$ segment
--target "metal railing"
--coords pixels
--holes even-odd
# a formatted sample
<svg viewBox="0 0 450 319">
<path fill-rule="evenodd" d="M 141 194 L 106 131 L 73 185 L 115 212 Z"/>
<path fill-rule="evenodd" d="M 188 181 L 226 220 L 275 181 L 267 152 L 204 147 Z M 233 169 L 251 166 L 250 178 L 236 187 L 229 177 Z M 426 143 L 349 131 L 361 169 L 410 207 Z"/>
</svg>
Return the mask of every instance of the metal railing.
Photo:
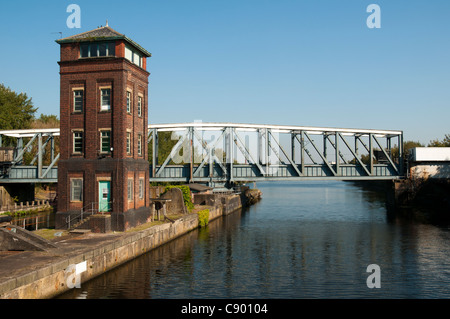
<svg viewBox="0 0 450 319">
<path fill-rule="evenodd" d="M 74 216 L 73 215 L 69 215 L 66 219 L 66 224 L 68 227 L 68 229 L 71 229 L 71 225 L 75 220 L 77 224 L 78 222 L 83 221 L 85 216 L 88 215 L 90 216 L 96 214 L 99 210 L 94 206 L 99 203 L 93 202 L 81 208 L 80 212 L 81 213 Z M 85 209 L 89 207 L 91 208 L 87 209 Z"/>
</svg>

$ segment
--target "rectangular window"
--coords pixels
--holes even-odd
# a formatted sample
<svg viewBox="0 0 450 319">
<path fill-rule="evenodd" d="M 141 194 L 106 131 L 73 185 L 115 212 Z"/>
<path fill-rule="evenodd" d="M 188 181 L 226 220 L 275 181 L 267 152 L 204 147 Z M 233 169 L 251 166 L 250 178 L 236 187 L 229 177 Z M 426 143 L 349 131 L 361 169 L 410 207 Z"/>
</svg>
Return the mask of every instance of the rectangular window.
<svg viewBox="0 0 450 319">
<path fill-rule="evenodd" d="M 127 154 L 131 154 L 131 134 L 132 133 L 128 132 L 127 133 L 126 148 Z"/>
<path fill-rule="evenodd" d="M 133 63 L 134 63 L 139 66 L 141 66 L 141 56 L 135 52 L 133 52 Z"/>
<path fill-rule="evenodd" d="M 99 43 L 98 46 L 98 55 L 101 56 L 107 56 L 107 51 L 108 47 L 107 43 Z"/>
<path fill-rule="evenodd" d="M 130 61 L 132 61 L 133 52 L 131 50 L 127 45 L 125 48 L 125 58 Z"/>
<path fill-rule="evenodd" d="M 83 58 L 89 57 L 89 44 L 81 44 L 80 47 L 80 56 Z"/>
<path fill-rule="evenodd" d="M 110 151 L 111 144 L 110 142 L 111 140 L 111 132 L 106 130 L 100 132 L 100 139 L 101 153 L 110 153 L 111 149 Z"/>
<path fill-rule="evenodd" d="M 73 135 L 73 152 L 76 153 L 82 153 L 83 151 L 83 132 L 74 132 Z"/>
<path fill-rule="evenodd" d="M 111 89 L 107 88 L 103 89 L 101 89 L 101 110 L 103 111 L 107 111 L 111 109 Z"/>
<path fill-rule="evenodd" d="M 139 181 L 139 198 L 142 199 L 144 198 L 144 179 L 140 178 Z"/>
<path fill-rule="evenodd" d="M 127 193 L 128 193 L 127 197 L 129 201 L 132 201 L 133 199 L 133 179 L 128 179 L 127 188 Z"/>
<path fill-rule="evenodd" d="M 98 55 L 98 45 L 95 43 L 91 44 L 90 43 L 89 52 L 89 57 L 97 57 Z"/>
<path fill-rule="evenodd" d="M 107 56 L 115 56 L 115 43 L 113 42 L 109 42 L 107 45 Z"/>
<path fill-rule="evenodd" d="M 141 156 L 142 154 L 142 135 L 140 134 L 138 135 L 137 146 L 137 150 L 138 156 Z"/>
<path fill-rule="evenodd" d="M 131 113 L 131 102 L 132 104 L 131 97 L 131 92 L 127 91 L 127 98 L 126 102 L 127 110 L 128 113 Z"/>
<path fill-rule="evenodd" d="M 71 201 L 82 201 L 83 199 L 82 195 L 83 191 L 83 179 L 79 178 L 76 179 L 74 178 L 70 180 L 71 194 Z"/>
<path fill-rule="evenodd" d="M 139 117 L 143 116 L 142 115 L 142 98 L 143 97 L 139 96 L 138 97 L 137 112 Z"/>
<path fill-rule="evenodd" d="M 73 111 L 79 113 L 83 112 L 83 99 L 84 91 L 82 90 L 74 90 L 73 92 L 74 100 L 74 104 L 73 102 L 74 107 Z"/>
<path fill-rule="evenodd" d="M 115 56 L 115 43 L 113 42 L 92 42 L 88 43 L 82 43 L 80 46 L 80 57 L 83 58 L 94 57 L 98 57 Z"/>
<path fill-rule="evenodd" d="M 137 52 L 135 50 L 128 46 L 126 46 L 125 49 L 125 57 L 126 59 L 140 67 L 142 67 L 142 56 Z"/>
</svg>

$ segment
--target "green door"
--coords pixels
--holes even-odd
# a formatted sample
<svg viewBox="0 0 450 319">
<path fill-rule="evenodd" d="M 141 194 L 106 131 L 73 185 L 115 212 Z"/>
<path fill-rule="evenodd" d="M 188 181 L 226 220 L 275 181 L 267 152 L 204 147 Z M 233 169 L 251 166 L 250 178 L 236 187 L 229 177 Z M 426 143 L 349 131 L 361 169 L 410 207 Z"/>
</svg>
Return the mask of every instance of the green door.
<svg viewBox="0 0 450 319">
<path fill-rule="evenodd" d="M 99 181 L 99 212 L 109 212 L 111 208 L 110 201 L 111 203 L 110 196 L 110 181 Z"/>
</svg>

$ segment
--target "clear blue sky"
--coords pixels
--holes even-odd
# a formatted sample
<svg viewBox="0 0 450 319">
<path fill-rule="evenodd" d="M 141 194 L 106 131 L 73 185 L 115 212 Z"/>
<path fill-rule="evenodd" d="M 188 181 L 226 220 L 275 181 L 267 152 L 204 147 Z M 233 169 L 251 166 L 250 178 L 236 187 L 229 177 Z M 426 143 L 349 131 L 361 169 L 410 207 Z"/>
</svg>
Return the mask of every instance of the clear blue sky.
<svg viewBox="0 0 450 319">
<path fill-rule="evenodd" d="M 425 143 L 450 133 L 450 0 L 415 1 L 347 0 L 209 0 L 61 1 L 2 1 L 0 15 L 0 82 L 18 92 L 26 92 L 39 109 L 39 113 L 59 115 L 59 45 L 55 43 L 61 31 L 63 37 L 91 30 L 108 22 L 112 28 L 136 41 L 153 54 L 146 67 L 151 71 L 149 89 L 149 122 L 154 124 L 201 121 L 385 129 L 403 129 L 406 140 L 418 140 Z M 381 29 L 368 29 L 366 7 L 373 2 L 381 7 Z M 73 2 L 81 7 L 81 29 L 69 29 L 65 22 L 70 15 L 65 9 Z"/>
</svg>

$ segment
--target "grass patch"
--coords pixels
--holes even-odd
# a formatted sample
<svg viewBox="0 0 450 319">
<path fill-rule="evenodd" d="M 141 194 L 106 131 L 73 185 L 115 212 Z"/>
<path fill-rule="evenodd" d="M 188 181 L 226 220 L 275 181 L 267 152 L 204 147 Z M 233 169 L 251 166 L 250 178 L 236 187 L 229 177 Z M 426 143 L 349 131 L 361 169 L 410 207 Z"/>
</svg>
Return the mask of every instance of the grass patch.
<svg viewBox="0 0 450 319">
<path fill-rule="evenodd" d="M 50 240 L 57 238 L 62 237 L 69 235 L 69 232 L 66 230 L 46 229 L 43 229 L 45 228 L 34 231 L 33 230 L 33 234 L 37 235 L 45 239 Z"/>
</svg>

